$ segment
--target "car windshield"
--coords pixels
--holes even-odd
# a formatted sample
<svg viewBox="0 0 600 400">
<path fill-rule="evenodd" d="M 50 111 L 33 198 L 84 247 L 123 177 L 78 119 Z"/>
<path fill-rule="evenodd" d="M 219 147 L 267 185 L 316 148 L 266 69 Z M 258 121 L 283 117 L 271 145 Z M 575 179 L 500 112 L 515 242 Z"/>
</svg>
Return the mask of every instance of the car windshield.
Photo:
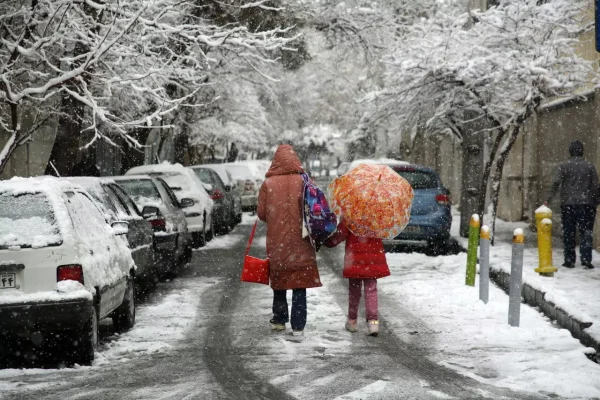
<svg viewBox="0 0 600 400">
<path fill-rule="evenodd" d="M 437 187 L 437 180 L 434 174 L 429 172 L 421 171 L 409 170 L 401 168 L 393 168 L 397 173 L 404 178 L 411 184 L 412 188 L 416 190 L 421 189 L 432 189 Z"/>
<path fill-rule="evenodd" d="M 202 182 L 208 184 L 213 184 L 215 183 L 213 178 L 209 170 L 205 169 L 194 169 L 195 173 Z"/>
<path fill-rule="evenodd" d="M 49 201 L 45 195 L 40 193 L 31 194 L 33 193 L 16 195 L 8 193 L 0 194 L 0 248 L 19 247 L 30 247 L 37 248 L 60 245 L 62 241 L 61 235 L 56 221 L 53 209 Z"/>
<path fill-rule="evenodd" d="M 253 180 L 255 179 L 252 173 L 248 167 L 249 166 L 243 165 L 231 165 L 227 166 L 227 168 L 231 173 L 234 179 L 237 180 L 244 180 L 248 179 Z"/>
<path fill-rule="evenodd" d="M 162 201 L 158 190 L 153 182 L 147 178 L 142 180 L 120 180 L 117 182 L 136 204 L 139 208 L 143 208 L 146 205 L 154 205 L 162 203 Z"/>
</svg>

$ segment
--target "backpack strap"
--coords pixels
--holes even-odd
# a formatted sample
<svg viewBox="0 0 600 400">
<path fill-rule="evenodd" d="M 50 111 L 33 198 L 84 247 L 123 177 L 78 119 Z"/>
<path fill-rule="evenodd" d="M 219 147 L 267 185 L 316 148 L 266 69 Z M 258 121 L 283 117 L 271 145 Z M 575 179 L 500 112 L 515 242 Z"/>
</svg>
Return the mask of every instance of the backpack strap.
<svg viewBox="0 0 600 400">
<path fill-rule="evenodd" d="M 246 249 L 245 255 L 248 256 L 255 234 L 257 228 L 258 220 L 259 219 L 257 219 L 251 231 L 248 243 Z"/>
</svg>

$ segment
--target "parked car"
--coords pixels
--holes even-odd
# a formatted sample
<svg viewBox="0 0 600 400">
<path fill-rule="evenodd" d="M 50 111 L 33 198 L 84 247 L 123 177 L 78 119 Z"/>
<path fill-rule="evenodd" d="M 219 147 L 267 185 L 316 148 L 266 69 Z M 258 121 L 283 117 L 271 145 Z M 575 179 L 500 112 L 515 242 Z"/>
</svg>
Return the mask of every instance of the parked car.
<svg viewBox="0 0 600 400">
<path fill-rule="evenodd" d="M 127 171 L 126 175 L 145 174 L 155 176 L 160 176 L 174 192 L 184 212 L 187 223 L 188 231 L 192 236 L 192 242 L 194 247 L 201 247 L 211 240 L 214 234 L 213 207 L 214 203 L 203 184 L 192 170 L 179 164 L 175 164 L 161 163 L 163 164 L 149 165 L 135 167 Z"/>
<path fill-rule="evenodd" d="M 204 164 L 199 167 L 207 168 L 211 169 L 217 173 L 225 185 L 225 188 L 228 194 L 232 197 L 233 201 L 232 218 L 235 224 L 242 222 L 242 194 L 240 190 L 238 190 L 238 185 L 232 175 L 230 171 L 228 171 L 224 164 Z"/>
<path fill-rule="evenodd" d="M 136 204 L 138 208 L 142 208 L 142 214 L 151 223 L 154 232 L 153 245 L 155 257 L 154 262 L 155 271 L 159 278 L 175 275 L 179 266 L 188 262 L 192 257 L 191 238 L 187 229 L 187 224 L 183 210 L 173 191 L 162 178 L 143 175 L 130 175 L 132 176 L 113 177 L 115 181 Z M 158 208 L 158 213 L 154 213 L 154 208 Z"/>
<path fill-rule="evenodd" d="M 409 223 L 402 233 L 392 240 L 383 241 L 387 246 L 402 243 L 408 241 L 416 241 L 425 242 L 430 250 L 435 253 L 441 251 L 448 246 L 452 221 L 451 210 L 451 195 L 449 190 L 444 187 L 437 172 L 433 169 L 418 165 L 394 161 L 385 161 L 380 163 L 388 165 L 411 184 L 415 194 Z"/>
<path fill-rule="evenodd" d="M 158 278 L 154 265 L 153 227 L 151 223 L 143 217 L 137 206 L 113 179 L 105 178 L 79 177 L 68 177 L 63 179 L 83 187 L 98 203 L 108 222 L 125 221 L 129 224 L 129 231 L 127 235 L 127 239 L 132 256 L 136 266 L 135 277 L 138 290 L 146 291 L 153 287 Z M 155 216 L 159 211 L 157 207 L 145 206 L 143 212 L 150 217 Z"/>
<path fill-rule="evenodd" d="M 242 211 L 255 211 L 258 203 L 258 192 L 264 180 L 264 177 L 260 178 L 258 168 L 254 165 L 243 162 L 231 163 L 224 164 L 227 169 L 232 175 L 236 182 L 238 188 L 238 192 L 242 200 Z"/>
<path fill-rule="evenodd" d="M 13 335 L 23 336 L 34 335 L 47 339 L 58 336 L 71 338 L 68 352 L 80 363 L 91 363 L 98 344 L 99 320 L 110 316 L 117 331 L 127 330 L 135 324 L 135 282 L 133 278 L 135 265 L 124 237 L 128 232 L 128 222 L 116 221 L 110 226 L 91 195 L 78 185 L 48 177 L 16 179 L 0 182 L 0 331 L 4 340 Z"/>
<path fill-rule="evenodd" d="M 207 188 L 214 205 L 215 227 L 217 232 L 221 234 L 227 234 L 235 224 L 234 215 L 234 197 L 231 186 L 225 184 L 215 170 L 201 166 L 192 166 L 191 168 L 202 182 L 211 186 Z"/>
</svg>

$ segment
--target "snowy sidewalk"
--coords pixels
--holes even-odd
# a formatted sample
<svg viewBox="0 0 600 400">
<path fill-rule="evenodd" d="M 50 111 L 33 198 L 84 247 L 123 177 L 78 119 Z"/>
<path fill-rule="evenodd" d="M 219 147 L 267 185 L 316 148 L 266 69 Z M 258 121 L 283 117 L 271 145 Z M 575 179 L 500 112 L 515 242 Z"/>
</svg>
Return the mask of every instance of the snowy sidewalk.
<svg viewBox="0 0 600 400">
<path fill-rule="evenodd" d="M 600 267 L 593 270 L 585 270 L 579 263 L 574 270 L 561 267 L 563 260 L 563 250 L 554 245 L 553 262 L 559 269 L 554 277 L 542 277 L 533 270 L 538 266 L 537 239 L 536 233 L 530 231 L 526 223 L 513 223 L 497 220 L 496 227 L 498 241 L 495 246 L 491 248 L 490 259 L 490 265 L 493 272 L 499 273 L 510 274 L 510 268 L 512 247 L 511 242 L 512 232 L 517 228 L 522 228 L 528 238 L 525 247 L 523 281 L 541 296 L 533 304 L 544 301 L 550 308 L 546 313 L 551 314 L 554 319 L 562 318 L 560 314 L 562 310 L 568 316 L 578 321 L 578 326 L 569 329 L 577 336 L 584 336 L 582 341 L 599 349 L 600 339 Z M 597 264 L 600 260 L 600 253 L 594 251 L 594 258 Z M 527 299 L 534 295 L 528 288 Z M 561 238 L 553 238 L 555 242 Z M 455 221 L 457 228 L 459 221 Z M 551 308 L 553 304 L 555 309 Z"/>
</svg>

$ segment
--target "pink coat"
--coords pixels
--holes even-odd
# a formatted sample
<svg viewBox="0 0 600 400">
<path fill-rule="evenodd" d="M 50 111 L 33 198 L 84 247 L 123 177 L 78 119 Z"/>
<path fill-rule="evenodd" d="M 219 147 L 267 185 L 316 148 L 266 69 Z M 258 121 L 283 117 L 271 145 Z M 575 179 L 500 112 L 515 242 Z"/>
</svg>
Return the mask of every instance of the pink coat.
<svg viewBox="0 0 600 400">
<path fill-rule="evenodd" d="M 355 236 L 342 221 L 339 225 L 336 232 L 324 243 L 328 247 L 332 247 L 336 246 L 342 242 L 346 241 L 345 255 L 343 277 L 353 279 L 376 279 L 386 277 L 391 275 L 387 263 L 384 251 L 383 243 L 382 239 Z"/>
</svg>

